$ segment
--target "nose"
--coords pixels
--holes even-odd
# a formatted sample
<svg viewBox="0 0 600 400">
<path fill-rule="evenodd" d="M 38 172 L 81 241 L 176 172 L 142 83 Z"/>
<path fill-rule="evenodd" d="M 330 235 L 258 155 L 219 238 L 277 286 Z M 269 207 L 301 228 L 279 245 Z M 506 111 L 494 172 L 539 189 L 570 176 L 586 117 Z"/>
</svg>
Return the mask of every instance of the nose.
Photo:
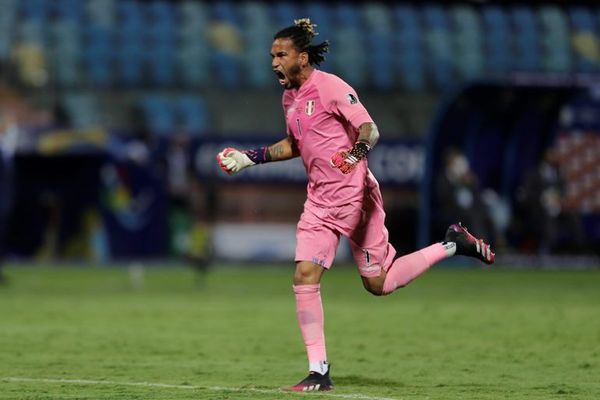
<svg viewBox="0 0 600 400">
<path fill-rule="evenodd" d="M 278 67 L 279 64 L 276 58 L 274 56 L 272 59 L 272 67 L 274 70 L 277 66 Z"/>
</svg>

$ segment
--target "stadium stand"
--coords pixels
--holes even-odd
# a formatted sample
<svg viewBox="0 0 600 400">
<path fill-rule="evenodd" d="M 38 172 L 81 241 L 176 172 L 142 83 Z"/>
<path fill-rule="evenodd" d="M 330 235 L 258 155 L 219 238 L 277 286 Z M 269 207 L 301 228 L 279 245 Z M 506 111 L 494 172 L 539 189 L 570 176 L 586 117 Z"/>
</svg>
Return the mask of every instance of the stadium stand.
<svg viewBox="0 0 600 400">
<path fill-rule="evenodd" d="M 504 10 L 498 6 L 490 6 L 482 8 L 486 45 L 485 53 L 487 62 L 486 69 L 492 77 L 501 75 L 507 72 L 511 69 L 511 41 L 512 37 L 510 28 L 508 18 Z"/>
<path fill-rule="evenodd" d="M 567 72 L 572 69 L 572 64 L 570 48 L 569 25 L 566 17 L 557 6 L 544 6 L 539 9 L 540 30 L 542 53 L 542 58 L 543 70 L 551 72 Z"/>
<path fill-rule="evenodd" d="M 195 1 L 77 0 L 5 0 L 0 3 L 0 60 L 7 60 L 23 42 L 37 44 L 48 61 L 50 83 L 59 86 L 109 87 L 115 85 L 163 88 L 223 86 L 227 87 L 274 88 L 264 55 L 275 31 L 291 23 L 294 18 L 308 16 L 318 24 L 319 40 L 331 39 L 332 48 L 323 70 L 341 73 L 354 86 L 378 89 L 442 90 L 456 83 L 489 78 L 500 78 L 513 72 L 558 73 L 594 73 L 600 71 L 599 10 L 593 6 L 542 4 L 538 6 L 485 4 L 476 7 L 462 4 L 391 2 L 356 2 L 331 4 L 315 1 L 299 4 L 288 2 L 271 3 L 257 0 L 204 2 Z M 248 71 L 248 79 L 240 79 L 241 70 Z M 148 45 L 157 50 L 146 57 Z M 65 60 L 65 66 L 56 60 Z"/>
<path fill-rule="evenodd" d="M 394 64 L 397 65 L 397 70 L 402 78 L 403 86 L 411 90 L 421 90 L 425 88 L 424 63 L 425 53 L 423 49 L 422 36 L 422 26 L 418 11 L 415 7 L 407 5 L 399 5 L 393 9 L 395 26 L 398 28 L 395 37 L 394 56 L 395 60 Z"/>
</svg>

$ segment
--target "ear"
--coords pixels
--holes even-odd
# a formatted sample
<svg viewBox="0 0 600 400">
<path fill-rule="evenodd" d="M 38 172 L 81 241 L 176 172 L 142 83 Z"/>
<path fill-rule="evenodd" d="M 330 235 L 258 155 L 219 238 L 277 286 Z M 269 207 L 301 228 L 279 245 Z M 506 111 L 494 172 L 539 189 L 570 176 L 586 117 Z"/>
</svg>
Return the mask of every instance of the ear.
<svg viewBox="0 0 600 400">
<path fill-rule="evenodd" d="M 299 58 L 301 67 L 304 67 L 308 65 L 309 63 L 309 56 L 307 52 L 302 52 L 299 54 Z"/>
</svg>

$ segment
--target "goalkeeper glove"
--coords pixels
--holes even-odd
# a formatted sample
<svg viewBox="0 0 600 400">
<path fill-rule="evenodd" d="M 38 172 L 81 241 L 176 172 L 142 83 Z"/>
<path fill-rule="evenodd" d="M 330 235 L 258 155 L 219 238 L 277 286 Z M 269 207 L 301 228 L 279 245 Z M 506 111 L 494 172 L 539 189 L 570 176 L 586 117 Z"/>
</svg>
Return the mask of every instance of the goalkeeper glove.
<svg viewBox="0 0 600 400">
<path fill-rule="evenodd" d="M 250 159 L 246 153 L 238 150 L 234 148 L 229 147 L 218 153 L 216 157 L 218 162 L 220 166 L 224 171 L 230 175 L 232 175 L 246 168 L 257 164 Z"/>
<path fill-rule="evenodd" d="M 340 169 L 342 173 L 347 174 L 353 171 L 360 161 L 366 157 L 371 148 L 369 144 L 363 141 L 357 141 L 350 150 L 342 150 L 335 153 L 332 157 L 330 163 L 332 167 Z"/>
</svg>

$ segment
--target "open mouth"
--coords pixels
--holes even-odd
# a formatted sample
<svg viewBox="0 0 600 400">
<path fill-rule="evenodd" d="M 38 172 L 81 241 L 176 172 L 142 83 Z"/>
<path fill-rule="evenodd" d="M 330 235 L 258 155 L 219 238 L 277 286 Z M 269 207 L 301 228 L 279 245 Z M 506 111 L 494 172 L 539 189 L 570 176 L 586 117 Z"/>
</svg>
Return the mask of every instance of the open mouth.
<svg viewBox="0 0 600 400">
<path fill-rule="evenodd" d="M 286 81 L 286 78 L 282 71 L 276 70 L 274 70 L 275 75 L 277 76 L 278 80 L 281 85 L 284 85 Z"/>
</svg>

